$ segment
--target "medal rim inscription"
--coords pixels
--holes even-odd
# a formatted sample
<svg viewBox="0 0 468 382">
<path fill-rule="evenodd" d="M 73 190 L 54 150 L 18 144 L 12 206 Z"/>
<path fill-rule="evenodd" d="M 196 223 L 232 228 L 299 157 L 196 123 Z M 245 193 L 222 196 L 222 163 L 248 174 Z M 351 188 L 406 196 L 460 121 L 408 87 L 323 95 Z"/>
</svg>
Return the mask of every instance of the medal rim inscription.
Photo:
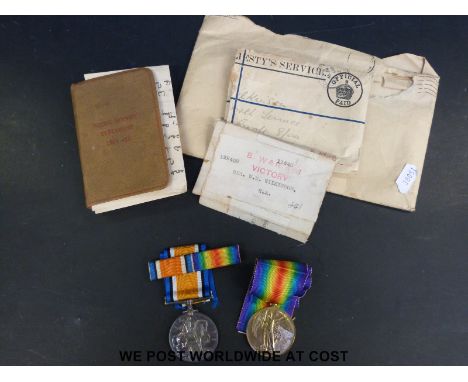
<svg viewBox="0 0 468 382">
<path fill-rule="evenodd" d="M 254 313 L 250 319 L 247 325 L 246 334 L 247 340 L 251 348 L 256 351 L 262 351 L 258 347 L 258 342 L 252 338 L 252 326 L 255 320 L 262 314 L 267 310 L 275 310 L 285 318 L 292 328 L 293 334 L 291 341 L 288 347 L 282 351 L 277 354 L 281 355 L 285 353 L 290 350 L 293 345 L 295 341 L 296 335 L 296 328 L 293 319 L 285 312 L 276 305 L 272 305 L 261 309 Z"/>
<path fill-rule="evenodd" d="M 195 309 L 190 309 L 185 311 L 178 317 L 174 321 L 171 325 L 168 335 L 169 344 L 171 349 L 172 350 L 177 353 L 177 350 L 173 348 L 172 340 L 173 334 L 172 332 L 174 327 L 179 320 L 181 320 L 191 314 L 194 315 L 200 316 L 208 322 L 208 325 L 212 326 L 216 335 L 216 340 L 214 345 L 209 349 L 203 349 L 201 353 L 209 352 L 207 351 L 214 352 L 218 346 L 219 340 L 219 334 L 217 326 L 211 318 L 205 314 Z M 188 355 L 186 357 L 182 356 L 180 360 L 187 362 L 197 362 L 197 360 L 193 359 Z"/>
</svg>

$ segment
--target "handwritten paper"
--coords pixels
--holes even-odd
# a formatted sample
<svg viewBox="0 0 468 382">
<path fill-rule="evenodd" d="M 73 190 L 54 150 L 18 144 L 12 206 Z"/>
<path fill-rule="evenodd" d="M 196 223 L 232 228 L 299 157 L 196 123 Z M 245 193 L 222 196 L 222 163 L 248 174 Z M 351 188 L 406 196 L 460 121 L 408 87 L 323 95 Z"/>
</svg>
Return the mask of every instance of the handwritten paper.
<svg viewBox="0 0 468 382">
<path fill-rule="evenodd" d="M 117 200 L 99 204 L 92 207 L 94 213 L 100 213 L 137 204 L 169 197 L 187 192 L 187 185 L 178 124 L 171 81 L 169 65 L 158 66 L 148 67 L 153 72 L 161 117 L 161 121 L 163 129 L 169 172 L 169 182 L 167 187 L 162 190 L 150 192 L 132 196 Z M 119 72 L 118 71 L 108 71 L 110 72 L 92 73 L 83 75 L 86 80 Z"/>
<path fill-rule="evenodd" d="M 306 242 L 317 218 L 327 186 L 335 165 L 335 161 L 323 156 L 222 121 L 216 124 L 209 151 L 213 156 L 205 158 L 194 192 L 199 191 L 201 204 L 302 242 Z"/>
<path fill-rule="evenodd" d="M 230 80 L 228 105 L 226 121 L 275 138 L 337 158 L 336 172 L 348 172 L 358 170 L 359 154 L 364 134 L 369 92 L 372 80 L 372 74 L 332 67 L 322 62 L 304 63 L 276 55 L 260 53 L 253 50 L 242 49 L 237 52 Z"/>
</svg>

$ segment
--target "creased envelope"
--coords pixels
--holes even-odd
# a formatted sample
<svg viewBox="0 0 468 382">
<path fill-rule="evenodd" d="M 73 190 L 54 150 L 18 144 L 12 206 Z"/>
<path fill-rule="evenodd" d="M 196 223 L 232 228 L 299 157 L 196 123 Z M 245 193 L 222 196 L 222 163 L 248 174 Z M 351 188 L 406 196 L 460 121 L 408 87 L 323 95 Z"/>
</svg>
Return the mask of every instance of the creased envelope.
<svg viewBox="0 0 468 382">
<path fill-rule="evenodd" d="M 344 68 L 347 72 L 373 72 L 373 80 L 369 98 L 365 132 L 361 148 L 358 171 L 348 174 L 334 174 L 327 191 L 370 202 L 411 211 L 415 209 L 416 201 L 438 88 L 439 78 L 425 58 L 408 54 L 383 59 L 343 47 L 294 35 L 278 35 L 255 24 L 245 17 L 229 17 L 207 16 L 200 30 L 177 106 L 183 150 L 186 154 L 201 158 L 205 155 L 215 122 L 225 115 L 230 74 L 233 60 L 238 49 L 245 48 L 287 57 L 299 62 L 314 62 L 321 60 L 333 66 Z M 417 167 L 417 178 L 408 192 L 404 194 L 399 191 L 396 181 L 407 164 Z"/>
<path fill-rule="evenodd" d="M 301 148 L 219 120 L 215 127 L 207 155 L 195 187 L 200 193 L 200 203 L 206 206 L 305 243 L 312 230 L 325 194 L 327 186 L 335 165 L 334 160 Z"/>
<path fill-rule="evenodd" d="M 229 84 L 226 120 L 232 123 L 278 139 L 335 157 L 338 161 L 334 171 L 345 173 L 358 169 L 359 153 L 363 139 L 369 95 L 374 73 L 354 71 L 351 73 L 342 68 L 331 66 L 322 61 L 310 62 L 298 62 L 286 57 L 258 52 L 253 50 L 242 49 L 237 51 Z"/>
</svg>

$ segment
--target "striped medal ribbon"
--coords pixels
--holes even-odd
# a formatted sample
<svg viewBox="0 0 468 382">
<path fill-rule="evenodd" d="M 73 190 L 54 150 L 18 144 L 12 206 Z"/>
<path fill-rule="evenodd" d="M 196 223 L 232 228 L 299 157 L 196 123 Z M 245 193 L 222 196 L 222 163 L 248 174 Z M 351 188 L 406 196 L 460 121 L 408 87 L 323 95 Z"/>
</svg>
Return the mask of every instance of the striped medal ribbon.
<svg viewBox="0 0 468 382">
<path fill-rule="evenodd" d="M 238 245 L 219 248 L 204 250 L 186 254 L 166 259 L 161 259 L 154 262 L 154 269 L 151 262 L 150 264 L 150 279 L 152 280 L 156 278 L 158 279 L 181 275 L 199 271 L 212 269 L 240 263 L 240 254 Z"/>
<path fill-rule="evenodd" d="M 185 305 L 181 303 L 188 300 L 197 301 L 206 301 L 211 300 L 212 306 L 215 307 L 218 301 L 212 270 L 204 270 L 195 272 L 169 277 L 163 279 L 165 291 L 164 300 L 166 304 L 173 304 L 178 309 L 182 309 Z M 206 250 L 206 244 L 195 244 L 191 245 L 181 246 L 167 248 L 160 253 L 160 259 L 165 259 L 174 258 L 201 251 Z M 155 262 L 149 262 L 150 280 L 156 280 L 156 269 Z"/>
<path fill-rule="evenodd" d="M 257 259 L 250 285 L 244 300 L 237 326 L 238 331 L 246 334 L 249 343 L 254 350 L 284 353 L 292 346 L 295 338 L 295 327 L 292 319 L 300 300 L 311 287 L 312 279 L 312 267 L 307 264 L 291 261 Z"/>
</svg>

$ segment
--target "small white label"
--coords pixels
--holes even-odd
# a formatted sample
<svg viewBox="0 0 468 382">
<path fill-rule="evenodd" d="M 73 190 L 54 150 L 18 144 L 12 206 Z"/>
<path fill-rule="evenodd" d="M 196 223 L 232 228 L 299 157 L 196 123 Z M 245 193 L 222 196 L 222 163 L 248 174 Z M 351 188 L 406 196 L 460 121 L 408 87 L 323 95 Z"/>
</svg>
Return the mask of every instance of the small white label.
<svg viewBox="0 0 468 382">
<path fill-rule="evenodd" d="M 280 148 L 288 145 L 269 138 L 258 141 L 255 133 L 242 129 L 248 138 L 235 136 L 225 133 L 221 135 L 214 154 L 210 172 L 201 195 L 209 193 L 244 202 L 256 207 L 287 216 L 307 220 L 316 220 L 334 164 L 332 160 L 304 151 L 298 153 Z M 266 220 L 275 219 L 272 215 L 260 217 Z"/>
<path fill-rule="evenodd" d="M 417 177 L 417 167 L 414 165 L 410 164 L 406 164 L 403 169 L 396 181 L 396 182 L 399 192 L 404 194 L 408 193 Z"/>
</svg>

